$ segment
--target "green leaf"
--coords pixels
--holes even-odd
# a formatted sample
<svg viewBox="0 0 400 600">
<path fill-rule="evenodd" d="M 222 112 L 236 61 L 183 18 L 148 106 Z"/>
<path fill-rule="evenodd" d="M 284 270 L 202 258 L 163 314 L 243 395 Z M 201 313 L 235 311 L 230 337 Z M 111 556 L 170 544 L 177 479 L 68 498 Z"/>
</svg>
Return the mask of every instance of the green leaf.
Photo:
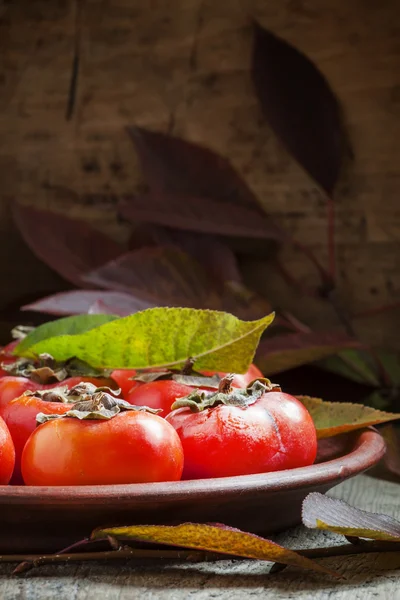
<svg viewBox="0 0 400 600">
<path fill-rule="evenodd" d="M 367 352 L 361 350 L 351 349 L 347 349 L 340 352 L 337 356 L 333 356 L 323 359 L 316 364 L 323 369 L 341 376 L 361 384 L 367 384 L 378 387 L 380 386 L 379 378 L 375 371 L 374 365 L 370 357 Z"/>
<path fill-rule="evenodd" d="M 28 348 L 26 355 L 49 353 L 57 360 L 66 360 L 74 356 L 95 367 L 114 368 L 130 368 L 135 369 L 183 364 L 190 357 L 194 358 L 196 370 L 228 371 L 244 373 L 251 363 L 262 332 L 270 325 L 274 317 L 273 313 L 257 321 L 244 322 L 230 314 L 217 311 L 182 308 L 152 308 L 106 324 L 79 335 L 62 335 L 44 340 Z"/>
<path fill-rule="evenodd" d="M 326 530 L 348 536 L 396 542 L 400 541 L 400 522 L 392 517 L 386 515 L 367 512 L 351 506 L 340 500 L 329 497 L 315 492 L 308 495 L 303 503 L 302 514 L 303 523 L 306 527 Z"/>
<path fill-rule="evenodd" d="M 23 339 L 21 341 L 14 350 L 14 354 L 21 356 L 33 356 L 37 353 L 29 351 L 31 348 L 48 339 L 56 336 L 69 335 L 74 335 L 83 333 L 106 323 L 114 320 L 118 317 L 106 314 L 86 314 L 82 315 L 67 317 L 42 324 L 36 328 Z"/>
<path fill-rule="evenodd" d="M 303 403 L 312 416 L 317 432 L 318 439 L 329 437 L 350 431 L 378 424 L 400 419 L 400 413 L 391 413 L 382 411 L 360 404 L 336 402 L 329 402 L 316 398 L 305 396 L 296 396 Z"/>
<path fill-rule="evenodd" d="M 292 550 L 287 549 L 267 539 L 223 525 L 213 524 L 184 523 L 176 526 L 154 525 L 139 525 L 108 528 L 104 529 L 100 528 L 93 531 L 91 539 L 102 539 L 108 536 L 116 538 L 127 539 L 188 548 L 205 550 L 235 556 L 282 563 L 329 574 L 338 577 L 338 575 L 325 567 L 303 556 Z"/>
</svg>

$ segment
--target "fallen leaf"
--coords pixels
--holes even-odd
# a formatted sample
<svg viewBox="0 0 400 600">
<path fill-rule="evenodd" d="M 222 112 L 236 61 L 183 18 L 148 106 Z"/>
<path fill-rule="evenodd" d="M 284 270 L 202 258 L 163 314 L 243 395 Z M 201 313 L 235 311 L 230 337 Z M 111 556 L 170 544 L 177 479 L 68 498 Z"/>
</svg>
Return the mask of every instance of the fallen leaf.
<svg viewBox="0 0 400 600">
<path fill-rule="evenodd" d="M 272 375 L 299 366 L 310 363 L 327 356 L 335 354 L 342 349 L 348 347 L 353 347 L 359 345 L 358 341 L 345 335 L 334 332 L 329 333 L 319 332 L 306 332 L 302 333 L 285 334 L 262 340 L 257 351 L 257 364 L 265 375 Z"/>
<path fill-rule="evenodd" d="M 338 577 L 338 575 L 319 564 L 291 550 L 286 549 L 271 541 L 246 532 L 219 524 L 207 524 L 185 523 L 177 526 L 150 525 L 139 525 L 123 527 L 102 528 L 94 530 L 90 539 L 100 539 L 109 536 L 119 539 L 126 539 L 208 551 L 246 558 L 276 562 L 316 571 Z"/>
<path fill-rule="evenodd" d="M 101 290 L 74 290 L 63 292 L 48 296 L 22 307 L 21 310 L 39 312 L 56 315 L 75 315 L 91 313 L 92 314 L 111 314 L 121 316 L 126 316 L 145 309 L 149 307 L 149 303 L 138 299 L 131 295 L 125 293 Z"/>
<path fill-rule="evenodd" d="M 296 160 L 330 196 L 338 179 L 346 143 L 340 106 L 326 79 L 308 57 L 290 44 L 254 23 L 254 42 L 252 62 L 252 74 L 253 82 L 265 116 L 270 126 Z"/>
<path fill-rule="evenodd" d="M 196 370 L 244 373 L 252 362 L 261 334 L 272 322 L 274 317 L 273 313 L 257 321 L 242 321 L 230 314 L 217 311 L 182 308 L 162 308 L 156 307 L 102 325 L 79 335 L 61 335 L 56 329 L 58 321 L 46 325 L 54 327 L 56 337 L 49 337 L 41 342 L 32 344 L 32 333 L 23 340 L 24 356 L 32 357 L 44 353 L 49 353 L 57 360 L 67 360 L 73 356 L 95 367 L 141 369 L 141 368 L 183 365 L 189 357 L 194 358 Z M 87 318 L 101 317 L 103 315 L 86 315 Z"/>
<path fill-rule="evenodd" d="M 328 437 L 378 424 L 400 419 L 400 413 L 391 413 L 382 411 L 365 406 L 361 404 L 356 404 L 345 402 L 329 402 L 316 398 L 301 395 L 296 397 L 306 406 L 312 417 L 317 430 L 317 435 L 319 439 Z"/>
<path fill-rule="evenodd" d="M 117 291 L 128 293 L 143 302 L 148 302 L 150 306 L 185 306 L 197 308 L 220 308 L 221 304 L 218 296 L 205 272 L 200 265 L 188 255 L 175 247 L 147 247 L 127 253 L 89 273 L 83 277 L 84 281 L 94 285 Z"/>
<path fill-rule="evenodd" d="M 124 247 L 120 245 L 82 221 L 71 219 L 59 214 L 40 210 L 14 202 L 13 207 L 13 217 L 24 240 L 36 256 L 67 280 L 76 285 L 81 286 L 82 282 L 81 275 L 116 257 L 124 251 Z"/>
<path fill-rule="evenodd" d="M 319 493 L 313 492 L 307 496 L 303 502 L 302 513 L 303 524 L 308 528 L 321 529 L 330 531 L 348 536 L 388 541 L 400 541 L 400 522 L 392 517 L 386 515 L 367 512 L 349 505 L 345 502 L 341 500 L 335 499 Z"/>
</svg>

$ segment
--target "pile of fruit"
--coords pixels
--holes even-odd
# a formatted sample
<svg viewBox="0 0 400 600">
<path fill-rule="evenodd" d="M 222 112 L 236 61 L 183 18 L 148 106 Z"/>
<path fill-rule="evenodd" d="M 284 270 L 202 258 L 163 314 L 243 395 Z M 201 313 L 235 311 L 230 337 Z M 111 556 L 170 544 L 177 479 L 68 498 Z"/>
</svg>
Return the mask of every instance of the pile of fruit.
<svg viewBox="0 0 400 600">
<path fill-rule="evenodd" d="M 13 331 L 20 338 L 0 350 L 0 484 L 49 486 L 101 485 L 177 481 L 181 479 L 213 478 L 254 474 L 306 466 L 314 463 L 317 447 L 316 431 L 312 418 L 303 404 L 270 382 L 251 362 L 262 332 L 273 321 L 273 314 L 252 322 L 241 321 L 229 313 L 175 308 L 154 308 L 123 318 L 106 315 L 82 315 L 51 321 L 31 331 Z M 247 371 L 243 374 L 226 374 L 227 369 Z"/>
<path fill-rule="evenodd" d="M 0 399 L 0 483 L 52 486 L 136 483 L 244 475 L 305 466 L 313 463 L 316 455 L 316 433 L 312 419 L 303 404 L 268 381 L 253 364 L 244 375 L 227 375 L 223 373 L 196 373 L 190 360 L 180 371 L 161 369 L 141 371 L 128 369 L 84 375 L 71 375 L 71 363 L 57 363 L 48 355 L 41 355 L 35 360 L 21 359 L 12 354 L 17 342 L 12 342 L 1 351 Z"/>
</svg>

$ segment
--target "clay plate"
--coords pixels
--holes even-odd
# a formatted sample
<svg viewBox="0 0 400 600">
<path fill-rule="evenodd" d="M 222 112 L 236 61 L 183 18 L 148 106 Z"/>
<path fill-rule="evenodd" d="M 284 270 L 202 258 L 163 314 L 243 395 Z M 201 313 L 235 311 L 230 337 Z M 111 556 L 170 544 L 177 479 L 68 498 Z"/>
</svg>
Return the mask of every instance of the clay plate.
<svg viewBox="0 0 400 600">
<path fill-rule="evenodd" d="M 187 521 L 202 522 L 220 522 L 246 530 L 268 535 L 300 523 L 301 505 L 306 495 L 313 491 L 325 492 L 345 480 L 373 466 L 384 455 L 385 445 L 381 437 L 375 430 L 369 429 L 320 441 L 317 464 L 307 467 L 267 474 L 165 483 L 138 484 L 107 486 L 47 487 L 0 486 L 0 508 L 1 520 L 0 553 L 55 551 L 88 535 L 97 526 L 143 523 L 174 523 Z"/>
</svg>

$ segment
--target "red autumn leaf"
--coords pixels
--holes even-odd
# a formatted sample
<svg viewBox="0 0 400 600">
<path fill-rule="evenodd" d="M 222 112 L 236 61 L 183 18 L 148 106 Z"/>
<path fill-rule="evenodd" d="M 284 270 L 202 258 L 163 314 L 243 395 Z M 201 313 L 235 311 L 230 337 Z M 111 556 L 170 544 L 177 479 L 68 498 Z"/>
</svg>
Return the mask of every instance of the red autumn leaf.
<svg viewBox="0 0 400 600">
<path fill-rule="evenodd" d="M 120 312 L 121 311 L 115 312 L 112 307 L 112 306 L 107 304 L 102 300 L 97 300 L 89 307 L 88 314 L 115 314 L 121 316 L 127 316 L 132 313 L 137 311 L 132 311 L 124 313 Z M 132 301 L 135 301 L 134 297 L 131 296 Z M 147 308 L 147 305 L 144 307 Z M 138 309 L 141 310 L 143 309 Z"/>
<path fill-rule="evenodd" d="M 202 262 L 195 260 L 192 256 L 201 256 L 201 246 L 199 246 L 200 253 L 195 253 L 191 256 L 176 245 L 160 247 L 149 247 L 134 251 L 120 257 L 116 260 L 110 262 L 84 277 L 85 280 L 98 286 L 131 294 L 136 300 L 149 303 L 147 307 L 156 306 L 181 306 L 199 308 L 213 308 L 228 311 L 242 319 L 249 320 L 260 318 L 272 310 L 269 303 L 247 288 L 242 281 L 239 271 L 235 271 L 234 257 L 217 245 L 209 249 L 209 253 Z M 214 265 L 214 269 L 211 268 L 211 261 Z"/>
<path fill-rule="evenodd" d="M 333 192 L 340 171 L 345 145 L 344 131 L 340 106 L 327 81 L 323 75 L 307 56 L 286 42 L 255 23 L 254 28 L 254 42 L 252 64 L 252 74 L 253 82 L 265 116 L 270 126 L 296 160 L 330 196 Z"/>
<path fill-rule="evenodd" d="M 120 209 L 122 215 L 133 222 L 143 221 L 184 230 L 221 235 L 263 239 L 281 239 L 283 234 L 278 228 L 272 225 L 258 204 L 254 195 L 227 160 L 215 153 L 201 146 L 165 134 L 132 127 L 128 129 L 137 150 L 150 191 L 148 195 L 124 198 L 121 202 Z"/>
<path fill-rule="evenodd" d="M 134 313 L 149 307 L 149 303 L 139 300 L 133 296 L 125 293 L 101 290 L 73 290 L 48 296 L 22 307 L 23 310 L 39 312 L 56 315 L 75 315 L 88 313 L 97 314 L 112 314 L 122 316 L 126 316 Z"/>
<path fill-rule="evenodd" d="M 221 297 L 221 306 L 223 310 L 230 312 L 244 320 L 250 320 L 257 319 L 272 311 L 270 303 L 245 285 L 235 252 L 227 241 L 213 235 L 186 231 L 146 224 L 143 229 L 144 238 L 149 242 L 156 245 L 176 247 L 191 256 L 206 272 L 209 279 L 208 285 L 214 288 Z"/>
<path fill-rule="evenodd" d="M 271 305 L 264 299 L 248 288 L 244 283 L 236 256 L 230 245 L 216 236 L 176 230 L 159 227 L 152 228 L 154 241 L 163 245 L 174 246 L 185 252 L 198 262 L 207 273 L 211 284 L 221 296 L 222 307 L 226 312 L 231 312 L 243 320 L 250 320 L 260 318 L 272 310 Z"/>
<path fill-rule="evenodd" d="M 13 207 L 13 217 L 24 240 L 34 253 L 44 262 L 67 280 L 78 286 L 82 285 L 82 274 L 97 267 L 105 262 L 114 258 L 123 252 L 124 248 L 83 221 L 71 219 L 63 215 L 41 210 L 15 203 Z"/>
<path fill-rule="evenodd" d="M 149 247 L 127 253 L 84 276 L 84 280 L 94 285 L 130 294 L 142 301 L 159 306 L 184 306 L 198 308 L 204 307 L 217 308 L 219 303 L 218 298 L 201 266 L 180 250 L 172 247 Z"/>
<path fill-rule="evenodd" d="M 232 204 L 225 205 L 217 200 L 195 196 L 181 196 L 162 192 L 143 196 L 125 197 L 119 204 L 120 214 L 134 223 L 142 221 L 183 230 L 227 236 L 261 239 L 282 239 L 283 233 L 271 226 L 266 216 L 260 215 L 255 209 Z"/>
<path fill-rule="evenodd" d="M 343 334 L 332 332 L 313 332 L 309 333 L 303 333 L 285 334 L 262 340 L 259 345 L 257 352 L 256 359 L 257 364 L 265 375 L 270 375 L 284 371 L 301 365 L 310 363 L 336 353 L 345 348 L 353 348 L 361 345 L 358 341 Z"/>
<path fill-rule="evenodd" d="M 254 195 L 231 165 L 227 159 L 204 147 L 160 132 L 155 132 L 136 127 L 128 127 L 128 132 L 138 153 L 147 182 L 152 193 L 161 194 L 166 193 L 183 197 L 192 197 L 208 198 L 222 203 L 229 207 L 233 204 L 245 207 L 253 207 L 263 214 Z"/>
<path fill-rule="evenodd" d="M 235 253 L 227 243 L 214 235 L 190 232 L 161 227 L 152 227 L 153 239 L 157 245 L 168 246 L 173 246 L 188 254 L 195 260 L 200 263 L 214 283 L 222 289 L 226 282 L 233 282 L 242 283 L 242 277 Z"/>
</svg>

